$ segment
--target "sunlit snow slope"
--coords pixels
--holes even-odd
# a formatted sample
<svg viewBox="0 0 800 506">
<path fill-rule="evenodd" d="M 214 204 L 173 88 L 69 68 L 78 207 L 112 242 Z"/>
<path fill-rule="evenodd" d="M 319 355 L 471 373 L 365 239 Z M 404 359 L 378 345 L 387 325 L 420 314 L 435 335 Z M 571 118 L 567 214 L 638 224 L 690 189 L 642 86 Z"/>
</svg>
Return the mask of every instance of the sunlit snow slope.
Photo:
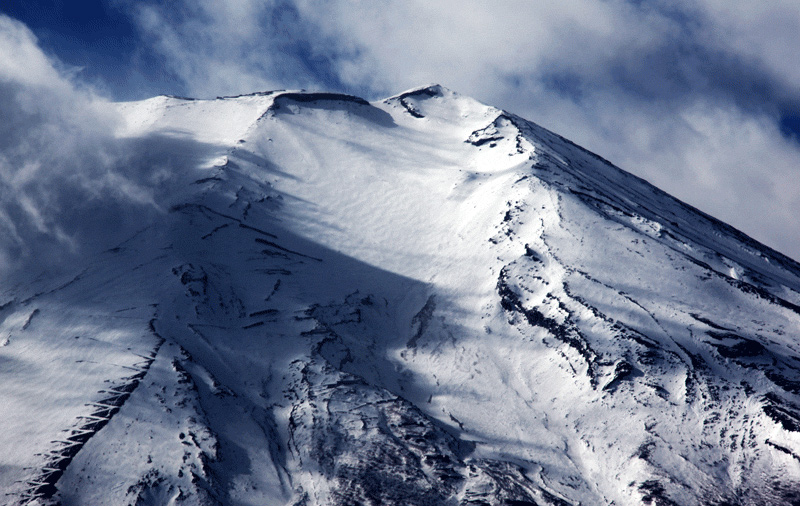
<svg viewBox="0 0 800 506">
<path fill-rule="evenodd" d="M 17 272 L 16 284 L 2 287 L 0 319 L 0 501 L 7 504 L 188 505 L 677 505 L 800 504 L 800 265 L 532 123 L 434 85 L 373 103 L 349 95 L 277 91 L 208 101 L 166 97 L 115 105 L 126 120 L 118 141 L 154 142 L 153 162 L 168 174 L 169 190 L 157 193 L 159 212 L 114 232 L 127 238 L 90 257 L 61 267 L 59 277 Z"/>
</svg>

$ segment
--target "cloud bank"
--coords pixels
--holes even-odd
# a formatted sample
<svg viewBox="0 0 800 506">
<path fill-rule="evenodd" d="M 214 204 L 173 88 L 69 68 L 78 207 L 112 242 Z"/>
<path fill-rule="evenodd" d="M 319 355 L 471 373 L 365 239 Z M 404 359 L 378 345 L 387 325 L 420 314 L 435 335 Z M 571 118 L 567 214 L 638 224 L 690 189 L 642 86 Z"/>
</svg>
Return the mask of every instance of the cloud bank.
<svg viewBox="0 0 800 506">
<path fill-rule="evenodd" d="M 800 115 L 800 68 L 795 63 L 800 46 L 800 6 L 794 1 L 780 0 L 766 4 L 724 0 L 676 1 L 571 0 L 555 3 L 514 0 L 483 1 L 357 0 L 284 0 L 180 1 L 167 3 L 141 2 L 124 4 L 141 29 L 143 40 L 160 53 L 191 95 L 204 97 L 287 87 L 330 89 L 377 98 L 432 81 L 527 117 L 579 143 L 683 199 L 796 258 L 800 258 L 800 211 L 800 149 L 791 127 Z"/>
</svg>

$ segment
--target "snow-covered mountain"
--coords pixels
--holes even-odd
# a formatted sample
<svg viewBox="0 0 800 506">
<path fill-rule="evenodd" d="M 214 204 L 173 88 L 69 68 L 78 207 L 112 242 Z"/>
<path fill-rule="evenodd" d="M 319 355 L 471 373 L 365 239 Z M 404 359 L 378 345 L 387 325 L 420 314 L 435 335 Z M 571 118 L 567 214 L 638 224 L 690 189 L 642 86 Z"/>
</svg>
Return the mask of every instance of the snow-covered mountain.
<svg viewBox="0 0 800 506">
<path fill-rule="evenodd" d="M 116 139 L 155 146 L 151 158 L 165 186 L 152 203 L 159 210 L 109 232 L 109 244 L 94 244 L 96 253 L 47 272 L 19 271 L 0 299 L 0 485 L 4 504 L 121 505 L 635 505 L 703 505 L 800 504 L 800 265 L 533 123 L 434 85 L 375 102 L 335 93 L 273 92 L 206 100 L 165 97 L 114 105 L 125 122 Z"/>
</svg>

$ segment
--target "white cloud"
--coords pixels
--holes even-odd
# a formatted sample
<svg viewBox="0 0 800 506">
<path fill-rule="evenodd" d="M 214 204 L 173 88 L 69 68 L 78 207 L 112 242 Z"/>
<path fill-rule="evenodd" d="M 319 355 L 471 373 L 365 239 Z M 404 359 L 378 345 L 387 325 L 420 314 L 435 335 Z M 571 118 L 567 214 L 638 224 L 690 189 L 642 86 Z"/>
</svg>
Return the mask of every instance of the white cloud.
<svg viewBox="0 0 800 506">
<path fill-rule="evenodd" d="M 290 5 L 279 1 L 242 0 L 227 2 L 211 0 L 162 3 L 128 2 L 127 8 L 141 29 L 144 39 L 167 60 L 169 71 L 181 79 L 192 96 L 206 98 L 222 95 L 231 95 L 280 88 L 313 85 L 317 77 L 298 53 L 305 34 Z"/>
<path fill-rule="evenodd" d="M 705 0 L 699 3 L 705 15 L 714 21 L 714 31 L 707 36 L 717 44 L 732 47 L 738 52 L 763 61 L 767 67 L 776 74 L 795 84 L 800 81 L 800 67 L 796 63 L 798 44 L 797 34 L 800 33 L 800 4 L 792 0 L 775 0 L 768 2 L 752 2 L 744 0 Z"/>
<path fill-rule="evenodd" d="M 6 281 L 5 275 L 27 269 L 46 271 L 66 262 L 70 257 L 108 246 L 138 224 L 159 214 L 159 188 L 153 177 L 158 168 L 147 140 L 123 142 L 113 136 L 118 121 L 109 102 L 75 80 L 71 72 L 42 52 L 33 33 L 20 23 L 0 14 L 0 165 L 0 280 Z"/>
</svg>

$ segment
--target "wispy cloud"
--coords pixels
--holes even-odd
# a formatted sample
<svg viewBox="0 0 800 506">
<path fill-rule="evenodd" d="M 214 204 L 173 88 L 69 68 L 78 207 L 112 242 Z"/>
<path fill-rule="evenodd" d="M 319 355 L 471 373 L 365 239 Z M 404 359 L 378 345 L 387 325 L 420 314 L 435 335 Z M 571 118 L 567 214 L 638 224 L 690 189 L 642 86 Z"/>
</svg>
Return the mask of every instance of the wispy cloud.
<svg viewBox="0 0 800 506">
<path fill-rule="evenodd" d="M 230 2 L 219 2 L 212 0 L 161 2 L 124 2 L 124 6 L 137 22 L 145 41 L 167 60 L 169 70 L 184 82 L 187 92 L 195 97 L 208 98 L 220 95 L 230 95 L 277 88 L 327 85 L 338 87 L 338 75 L 327 55 L 318 55 L 311 45 L 316 43 L 315 27 L 302 18 L 293 4 L 287 1 L 242 0 Z"/>
<path fill-rule="evenodd" d="M 160 214 L 165 172 L 159 163 L 157 142 L 146 139 L 124 141 L 115 137 L 118 119 L 108 101 L 75 79 L 75 74 L 43 53 L 32 33 L 21 23 L 0 15 L 0 130 L 0 243 L 0 279 L 11 272 L 25 270 L 45 271 L 76 256 L 113 244 L 133 228 Z"/>
</svg>

